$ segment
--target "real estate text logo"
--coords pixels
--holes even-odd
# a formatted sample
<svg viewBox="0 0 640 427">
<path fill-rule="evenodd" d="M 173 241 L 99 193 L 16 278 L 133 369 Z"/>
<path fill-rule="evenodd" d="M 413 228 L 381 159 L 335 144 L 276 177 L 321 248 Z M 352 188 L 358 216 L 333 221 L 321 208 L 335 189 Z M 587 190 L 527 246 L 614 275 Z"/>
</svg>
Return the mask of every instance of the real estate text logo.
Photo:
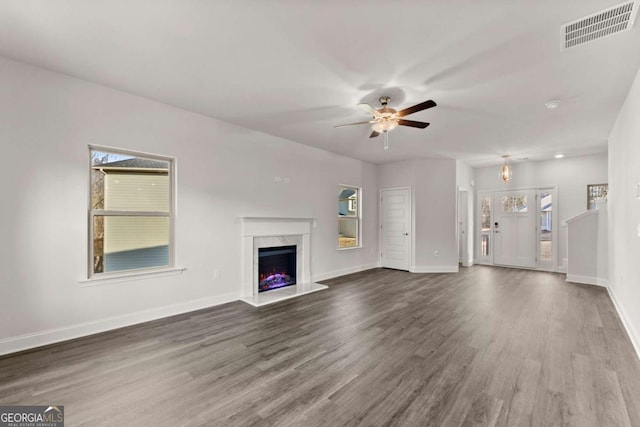
<svg viewBox="0 0 640 427">
<path fill-rule="evenodd" d="M 50 406 L 0 406 L 0 427 L 64 427 L 64 406 L 60 405 Z"/>
</svg>

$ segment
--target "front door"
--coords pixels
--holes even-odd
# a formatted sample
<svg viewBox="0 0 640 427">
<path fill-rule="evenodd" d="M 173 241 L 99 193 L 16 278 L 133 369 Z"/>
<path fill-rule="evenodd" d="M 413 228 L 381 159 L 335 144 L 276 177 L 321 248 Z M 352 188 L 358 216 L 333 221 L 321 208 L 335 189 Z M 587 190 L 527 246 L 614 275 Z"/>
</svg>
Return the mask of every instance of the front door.
<svg viewBox="0 0 640 427">
<path fill-rule="evenodd" d="M 537 240 L 536 223 L 537 207 L 535 202 L 536 190 L 522 190 L 516 191 L 495 192 L 493 197 L 494 207 L 493 223 L 494 251 L 494 264 L 498 265 L 520 267 L 537 267 Z"/>
<path fill-rule="evenodd" d="M 396 189 L 385 189 L 381 190 L 381 264 L 382 267 L 404 270 L 409 270 L 410 259 L 411 235 L 410 237 L 412 219 L 411 214 L 411 192 L 410 188 L 400 188 Z"/>
</svg>

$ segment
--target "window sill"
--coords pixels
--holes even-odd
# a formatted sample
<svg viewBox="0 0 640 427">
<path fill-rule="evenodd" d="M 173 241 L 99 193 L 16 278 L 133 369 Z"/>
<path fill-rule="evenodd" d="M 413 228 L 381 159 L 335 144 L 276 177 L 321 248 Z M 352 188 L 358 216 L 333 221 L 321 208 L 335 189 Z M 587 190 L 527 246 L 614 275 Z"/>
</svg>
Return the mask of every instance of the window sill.
<svg viewBox="0 0 640 427">
<path fill-rule="evenodd" d="M 120 274 L 116 273 L 104 276 L 93 277 L 85 279 L 79 280 L 80 285 L 84 287 L 91 286 L 102 285 L 139 280 L 161 277 L 173 276 L 182 274 L 187 268 L 171 267 L 162 269 L 134 272 L 122 273 Z"/>
<path fill-rule="evenodd" d="M 345 251 L 357 249 L 361 249 L 364 247 L 361 245 L 359 246 L 347 247 L 341 248 L 337 248 L 338 251 Z"/>
</svg>

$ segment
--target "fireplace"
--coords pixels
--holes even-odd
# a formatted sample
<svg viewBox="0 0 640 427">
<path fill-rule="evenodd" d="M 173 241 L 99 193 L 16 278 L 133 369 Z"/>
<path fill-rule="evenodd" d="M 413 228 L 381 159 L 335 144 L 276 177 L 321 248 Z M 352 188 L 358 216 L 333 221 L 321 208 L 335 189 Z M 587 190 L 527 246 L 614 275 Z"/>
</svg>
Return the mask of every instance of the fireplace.
<svg viewBox="0 0 640 427">
<path fill-rule="evenodd" d="M 254 306 L 258 307 L 322 290 L 328 286 L 312 282 L 311 267 L 311 232 L 316 220 L 311 218 L 262 217 L 241 217 L 243 268 L 242 280 L 243 292 L 242 300 Z M 275 280 L 265 283 L 264 280 L 275 273 L 281 275 Z M 265 267 L 265 263 L 274 263 L 270 267 Z"/>
<path fill-rule="evenodd" d="M 258 293 L 296 284 L 296 280 L 297 274 L 296 270 L 297 256 L 297 249 L 295 245 L 290 246 L 268 247 L 258 248 Z"/>
</svg>

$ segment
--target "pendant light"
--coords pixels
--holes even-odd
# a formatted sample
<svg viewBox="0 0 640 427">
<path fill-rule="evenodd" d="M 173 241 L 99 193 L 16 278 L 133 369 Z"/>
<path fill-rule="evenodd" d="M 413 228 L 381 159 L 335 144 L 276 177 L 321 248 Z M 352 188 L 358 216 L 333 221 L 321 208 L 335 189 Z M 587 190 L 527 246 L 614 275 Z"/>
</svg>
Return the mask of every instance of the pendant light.
<svg viewBox="0 0 640 427">
<path fill-rule="evenodd" d="M 501 167 L 500 172 L 500 176 L 503 182 L 505 182 L 505 183 L 510 181 L 512 177 L 512 167 L 508 164 L 508 160 L 509 156 L 508 155 L 504 155 L 502 156 L 504 159 L 504 163 Z"/>
</svg>

